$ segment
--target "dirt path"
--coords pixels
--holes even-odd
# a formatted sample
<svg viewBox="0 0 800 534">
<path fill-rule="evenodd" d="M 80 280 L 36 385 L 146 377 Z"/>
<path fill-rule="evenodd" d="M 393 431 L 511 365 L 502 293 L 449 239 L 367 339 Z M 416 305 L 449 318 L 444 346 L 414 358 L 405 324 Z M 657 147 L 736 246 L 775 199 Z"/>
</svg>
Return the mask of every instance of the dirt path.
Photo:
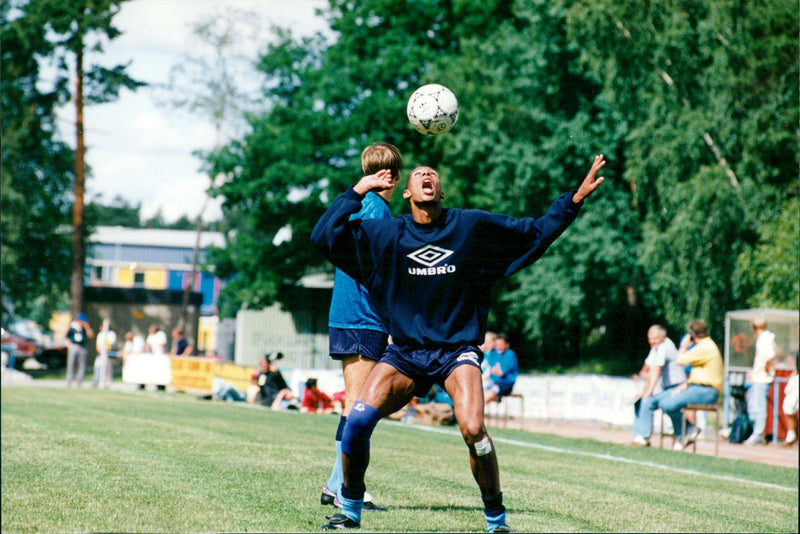
<svg viewBox="0 0 800 534">
<path fill-rule="evenodd" d="M 525 419 L 523 426 L 525 430 L 537 433 L 551 434 L 571 438 L 587 438 L 602 441 L 621 444 L 629 444 L 633 438 L 629 429 L 610 428 L 604 425 L 577 424 L 566 422 L 549 422 L 538 420 Z M 726 440 L 720 437 L 719 446 L 719 456 L 724 458 L 745 460 L 784 467 L 798 468 L 798 447 L 797 442 L 791 447 L 786 447 L 781 443 L 758 446 L 748 446 L 737 444 L 731 444 Z M 713 456 L 715 447 L 713 436 L 697 441 L 697 454 Z M 672 436 L 665 436 L 663 442 L 664 448 L 668 449 L 672 447 Z M 503 422 L 487 418 L 487 425 L 503 427 Z M 660 439 L 656 434 L 650 441 L 652 447 L 659 447 Z M 508 422 L 508 428 L 520 428 L 519 420 Z M 690 446 L 683 454 L 692 454 Z"/>
</svg>

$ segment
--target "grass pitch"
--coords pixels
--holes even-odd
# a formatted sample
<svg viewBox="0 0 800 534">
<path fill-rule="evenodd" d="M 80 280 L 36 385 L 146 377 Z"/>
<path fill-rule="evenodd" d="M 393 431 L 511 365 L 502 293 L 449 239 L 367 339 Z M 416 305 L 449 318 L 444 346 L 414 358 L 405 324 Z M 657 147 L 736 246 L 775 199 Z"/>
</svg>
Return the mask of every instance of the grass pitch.
<svg viewBox="0 0 800 534">
<path fill-rule="evenodd" d="M 333 437 L 339 417 L 270 411 L 250 405 L 200 401 L 191 395 L 35 387 L 2 387 L 2 533 L 31 532 L 317 532 L 332 509 L 319 506 L 319 490 L 328 477 L 333 459 Z M 655 449 L 644 449 L 509 430 L 491 429 L 498 455 L 509 524 L 519 532 L 656 532 L 679 531 L 722 532 L 798 532 L 798 470 Z M 469 469 L 466 446 L 455 428 L 414 426 L 382 421 L 373 435 L 371 464 L 367 476 L 368 489 L 390 512 L 363 514 L 362 531 L 390 532 L 453 531 L 485 532 L 480 496 Z"/>
</svg>

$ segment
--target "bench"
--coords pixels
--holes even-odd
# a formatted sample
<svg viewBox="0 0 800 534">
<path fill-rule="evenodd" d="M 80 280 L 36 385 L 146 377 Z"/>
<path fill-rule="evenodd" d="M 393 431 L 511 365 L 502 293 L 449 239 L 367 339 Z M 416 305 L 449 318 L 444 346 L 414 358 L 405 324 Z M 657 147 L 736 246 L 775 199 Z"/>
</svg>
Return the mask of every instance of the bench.
<svg viewBox="0 0 800 534">
<path fill-rule="evenodd" d="M 494 412 L 491 417 L 502 421 L 504 429 L 508 426 L 508 422 L 511 418 L 509 415 L 509 402 L 505 399 L 519 399 L 520 405 L 520 414 L 521 428 L 524 428 L 524 409 L 525 405 L 524 396 L 519 393 L 512 393 L 502 397 L 497 401 L 492 403 L 486 407 L 487 413 Z M 490 407 L 493 404 L 497 406 L 492 411 Z M 502 409 L 502 416 L 501 413 L 501 407 Z"/>
<path fill-rule="evenodd" d="M 715 451 L 715 456 L 718 456 L 719 446 L 720 414 L 720 410 L 718 404 L 689 404 L 680 410 L 682 415 L 681 420 L 682 437 L 686 435 L 686 410 L 696 411 L 713 412 L 715 416 L 713 425 L 714 429 Z M 663 448 L 664 432 L 664 419 L 665 415 L 662 411 L 660 427 L 661 428 L 660 441 L 660 448 Z M 696 440 L 691 443 L 693 453 L 696 453 Z M 673 434 L 673 445 L 675 441 L 674 434 Z"/>
</svg>

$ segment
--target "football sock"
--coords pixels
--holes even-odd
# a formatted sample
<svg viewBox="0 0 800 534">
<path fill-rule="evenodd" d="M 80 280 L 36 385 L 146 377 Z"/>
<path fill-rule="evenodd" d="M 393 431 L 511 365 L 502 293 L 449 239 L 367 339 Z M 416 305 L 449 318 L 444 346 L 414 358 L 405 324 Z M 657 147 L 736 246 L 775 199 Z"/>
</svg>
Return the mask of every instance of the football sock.
<svg viewBox="0 0 800 534">
<path fill-rule="evenodd" d="M 353 521 L 360 524 L 361 513 L 363 506 L 363 502 L 364 491 L 351 490 L 342 485 L 340 489 L 338 497 L 342 507 L 342 513 Z"/>
<path fill-rule="evenodd" d="M 341 416 L 339 422 L 336 434 L 335 445 L 336 455 L 335 460 L 329 479 L 327 483 L 327 487 L 331 492 L 338 493 L 339 489 L 342 484 L 343 480 L 342 453 L 341 448 L 341 443 L 343 431 L 347 420 L 345 416 Z"/>
<path fill-rule="evenodd" d="M 506 525 L 505 508 L 502 503 L 502 492 L 495 497 L 490 498 L 482 497 L 484 504 L 484 512 L 487 524 L 487 529 L 490 533 L 500 526 Z"/>
</svg>

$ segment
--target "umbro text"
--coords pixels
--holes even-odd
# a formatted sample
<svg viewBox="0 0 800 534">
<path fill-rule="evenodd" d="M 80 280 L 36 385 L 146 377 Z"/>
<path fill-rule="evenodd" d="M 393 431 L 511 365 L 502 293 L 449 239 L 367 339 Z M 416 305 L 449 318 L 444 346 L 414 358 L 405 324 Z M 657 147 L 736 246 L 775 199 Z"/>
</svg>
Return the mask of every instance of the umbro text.
<svg viewBox="0 0 800 534">
<path fill-rule="evenodd" d="M 408 267 L 408 273 L 412 275 L 417 275 L 428 276 L 435 275 L 452 273 L 456 272 L 456 265 L 443 265 L 445 266 L 427 267 Z"/>
</svg>

